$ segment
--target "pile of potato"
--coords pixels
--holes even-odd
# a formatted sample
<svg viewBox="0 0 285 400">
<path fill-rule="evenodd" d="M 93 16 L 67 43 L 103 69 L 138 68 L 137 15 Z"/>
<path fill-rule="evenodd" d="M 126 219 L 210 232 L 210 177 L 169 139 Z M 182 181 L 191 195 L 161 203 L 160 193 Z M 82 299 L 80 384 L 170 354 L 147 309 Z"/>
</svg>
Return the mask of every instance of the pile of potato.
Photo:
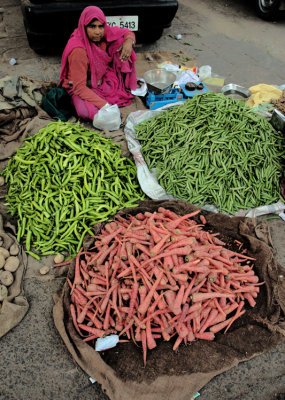
<svg viewBox="0 0 285 400">
<path fill-rule="evenodd" d="M 13 273 L 15 273 L 19 267 L 20 261 L 18 257 L 19 249 L 18 245 L 14 242 L 9 249 L 9 251 L 3 247 L 0 247 L 0 302 L 1 302 L 8 297 L 8 288 L 12 285 L 14 281 L 14 277 Z"/>
</svg>

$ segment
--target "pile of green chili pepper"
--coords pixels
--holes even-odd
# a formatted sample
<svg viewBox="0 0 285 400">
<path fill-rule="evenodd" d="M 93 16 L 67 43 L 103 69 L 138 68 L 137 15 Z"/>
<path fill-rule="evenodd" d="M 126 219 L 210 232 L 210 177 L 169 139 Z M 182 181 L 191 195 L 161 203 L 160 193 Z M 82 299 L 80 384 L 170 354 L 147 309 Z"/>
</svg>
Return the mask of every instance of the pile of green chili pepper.
<svg viewBox="0 0 285 400">
<path fill-rule="evenodd" d="M 17 237 L 18 241 L 25 237 L 26 251 L 35 256 L 30 250 L 32 245 L 42 256 L 66 250 L 71 255 L 76 254 L 82 246 L 83 238 L 87 232 L 92 233 L 90 229 L 94 224 L 107 220 L 110 215 L 114 215 L 119 210 L 125 207 L 135 207 L 137 201 L 144 198 L 143 194 L 137 181 L 136 169 L 134 163 L 121 155 L 120 147 L 110 139 L 105 139 L 98 133 L 87 129 L 80 125 L 60 121 L 51 123 L 34 135 L 26 139 L 23 145 L 9 161 L 7 166 L 2 173 L 9 187 L 6 201 L 9 206 L 9 212 L 18 218 L 18 230 Z"/>
<path fill-rule="evenodd" d="M 270 123 L 255 113 L 241 101 L 229 98 L 221 94 L 208 93 L 198 95 L 179 106 L 175 106 L 153 118 L 138 124 L 135 128 L 136 137 L 142 145 L 142 153 L 150 170 L 155 167 L 159 182 L 166 192 L 176 197 L 198 205 L 211 204 L 215 205 L 221 210 L 232 214 L 237 210 L 250 208 L 272 203 L 281 198 L 280 189 L 280 181 L 285 155 L 284 140 L 281 133 L 274 130 Z"/>
</svg>

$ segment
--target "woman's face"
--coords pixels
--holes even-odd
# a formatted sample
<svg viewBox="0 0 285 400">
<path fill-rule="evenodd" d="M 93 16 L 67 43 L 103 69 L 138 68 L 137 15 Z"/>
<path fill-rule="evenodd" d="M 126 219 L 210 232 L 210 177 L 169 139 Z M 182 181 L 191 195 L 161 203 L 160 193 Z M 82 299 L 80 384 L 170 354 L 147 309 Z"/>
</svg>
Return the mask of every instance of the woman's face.
<svg viewBox="0 0 285 400">
<path fill-rule="evenodd" d="M 95 43 L 100 42 L 104 35 L 104 23 L 101 22 L 96 19 L 93 19 L 86 27 L 86 32 L 89 40 Z"/>
</svg>

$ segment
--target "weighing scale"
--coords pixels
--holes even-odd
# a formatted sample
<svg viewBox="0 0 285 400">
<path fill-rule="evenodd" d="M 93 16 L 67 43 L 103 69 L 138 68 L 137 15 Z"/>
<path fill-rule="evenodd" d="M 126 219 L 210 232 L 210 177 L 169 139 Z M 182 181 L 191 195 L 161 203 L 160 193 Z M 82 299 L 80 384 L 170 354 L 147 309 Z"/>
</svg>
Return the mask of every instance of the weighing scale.
<svg viewBox="0 0 285 400">
<path fill-rule="evenodd" d="M 154 110 L 161 107 L 165 106 L 165 105 L 181 101 L 185 101 L 188 99 L 192 98 L 197 94 L 202 94 L 210 91 L 203 82 L 197 82 L 196 85 L 202 85 L 203 89 L 199 90 L 197 89 L 191 90 L 187 90 L 184 86 L 188 84 L 182 84 L 178 87 L 173 87 L 166 93 L 155 94 L 155 93 L 149 90 L 146 98 L 146 104 L 148 108 Z"/>
</svg>

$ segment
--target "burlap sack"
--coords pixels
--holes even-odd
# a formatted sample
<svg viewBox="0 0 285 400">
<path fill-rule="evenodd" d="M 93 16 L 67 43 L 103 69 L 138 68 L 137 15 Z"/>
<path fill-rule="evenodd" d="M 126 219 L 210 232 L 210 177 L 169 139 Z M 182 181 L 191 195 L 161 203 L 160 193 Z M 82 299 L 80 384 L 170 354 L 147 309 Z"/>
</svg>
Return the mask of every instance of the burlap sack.
<svg viewBox="0 0 285 400">
<path fill-rule="evenodd" d="M 0 338 L 3 336 L 20 322 L 28 311 L 29 305 L 27 300 L 24 296 L 23 285 L 23 278 L 27 264 L 27 257 L 21 246 L 17 243 L 16 238 L 13 234 L 14 226 L 8 223 L 3 227 L 2 215 L 0 213 L 0 237 L 3 242 L 2 246 L 8 250 L 14 243 L 18 245 L 19 249 L 18 257 L 20 261 L 20 265 L 15 273 L 13 273 L 14 281 L 8 290 L 8 297 L 1 303 L 0 301 Z"/>
<path fill-rule="evenodd" d="M 55 324 L 70 353 L 81 368 L 90 376 L 97 380 L 102 386 L 103 391 L 113 400 L 169 400 L 188 400 L 215 376 L 229 369 L 238 364 L 266 351 L 272 347 L 284 341 L 285 331 L 284 317 L 285 305 L 285 283 L 282 279 L 281 268 L 273 257 L 273 253 L 266 236 L 261 241 L 255 233 L 256 225 L 256 220 L 239 217 L 231 218 L 221 214 L 204 213 L 212 230 L 221 232 L 221 238 L 229 241 L 234 239 L 244 242 L 250 256 L 256 258 L 255 268 L 260 280 L 266 282 L 261 287 L 256 306 L 248 309 L 246 313 L 232 325 L 227 334 L 219 333 L 213 342 L 199 340 L 187 346 L 180 345 L 178 353 L 172 350 L 173 342 L 162 342 L 153 350 L 148 353 L 147 366 L 143 368 L 142 351 L 132 343 L 119 344 L 113 349 L 100 353 L 96 352 L 92 347 L 82 341 L 73 326 L 69 312 L 69 303 L 70 299 L 68 285 L 65 283 L 60 294 L 55 296 L 54 317 Z M 157 210 L 159 206 L 170 209 L 181 215 L 194 211 L 196 207 L 182 201 L 145 201 L 136 209 L 123 210 L 120 214 L 135 214 L 140 212 Z M 69 276 L 73 278 L 74 264 L 69 268 Z M 86 238 L 85 247 L 89 246 L 93 239 Z M 100 226 L 95 226 L 96 233 L 100 230 Z"/>
</svg>

